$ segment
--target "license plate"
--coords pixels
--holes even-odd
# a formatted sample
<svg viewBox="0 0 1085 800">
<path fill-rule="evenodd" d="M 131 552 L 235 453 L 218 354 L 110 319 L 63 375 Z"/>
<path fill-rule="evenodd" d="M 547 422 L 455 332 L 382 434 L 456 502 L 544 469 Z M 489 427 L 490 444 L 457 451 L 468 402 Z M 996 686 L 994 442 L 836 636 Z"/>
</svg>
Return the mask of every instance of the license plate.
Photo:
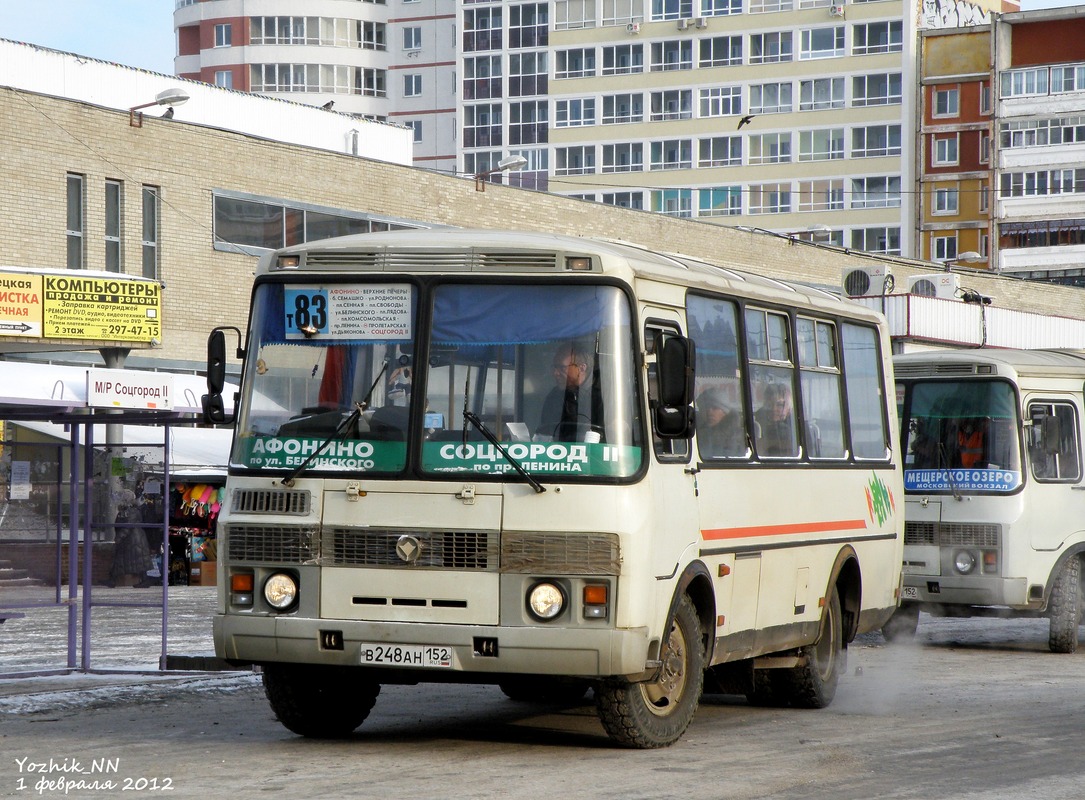
<svg viewBox="0 0 1085 800">
<path fill-rule="evenodd" d="M 452 668 L 454 664 L 453 647 L 440 645 L 418 645 L 375 643 L 362 643 L 360 647 L 360 663 L 364 665 L 414 667 L 423 668 Z"/>
<path fill-rule="evenodd" d="M 902 599 L 919 600 L 918 587 L 906 586 L 902 588 L 901 595 Z"/>
</svg>

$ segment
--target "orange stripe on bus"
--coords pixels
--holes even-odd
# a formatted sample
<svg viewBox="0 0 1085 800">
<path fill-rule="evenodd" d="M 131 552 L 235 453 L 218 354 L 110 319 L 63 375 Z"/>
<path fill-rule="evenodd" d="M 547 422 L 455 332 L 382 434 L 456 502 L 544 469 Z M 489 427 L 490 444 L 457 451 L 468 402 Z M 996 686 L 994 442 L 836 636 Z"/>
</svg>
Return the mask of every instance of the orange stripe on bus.
<svg viewBox="0 0 1085 800">
<path fill-rule="evenodd" d="M 863 519 L 853 519 L 818 522 L 808 522 L 779 525 L 755 526 L 702 530 L 701 535 L 706 540 L 713 540 L 782 535 L 794 535 L 843 530 L 859 530 L 867 528 L 867 521 Z"/>
</svg>

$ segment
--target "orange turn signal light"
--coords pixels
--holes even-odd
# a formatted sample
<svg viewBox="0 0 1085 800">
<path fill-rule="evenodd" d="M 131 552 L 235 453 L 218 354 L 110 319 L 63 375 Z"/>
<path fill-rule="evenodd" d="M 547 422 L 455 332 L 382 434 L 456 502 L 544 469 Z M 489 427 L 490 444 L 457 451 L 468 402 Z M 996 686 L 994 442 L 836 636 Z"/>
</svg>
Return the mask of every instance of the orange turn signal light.
<svg viewBox="0 0 1085 800">
<path fill-rule="evenodd" d="M 585 605 L 604 605 L 607 603 L 608 591 L 607 585 L 586 585 L 583 589 L 583 601 Z"/>
<path fill-rule="evenodd" d="M 241 593 L 252 592 L 254 588 L 254 575 L 251 573 L 233 573 L 231 576 L 231 591 Z"/>
</svg>

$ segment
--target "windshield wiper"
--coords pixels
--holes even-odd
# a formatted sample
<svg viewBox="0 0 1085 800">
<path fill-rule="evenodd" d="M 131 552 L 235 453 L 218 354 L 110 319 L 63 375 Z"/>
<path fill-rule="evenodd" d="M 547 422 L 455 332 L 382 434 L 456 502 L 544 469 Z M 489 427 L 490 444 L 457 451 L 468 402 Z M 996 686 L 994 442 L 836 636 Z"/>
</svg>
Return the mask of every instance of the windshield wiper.
<svg viewBox="0 0 1085 800">
<path fill-rule="evenodd" d="M 327 437 L 315 451 L 285 477 L 280 481 L 283 486 L 292 487 L 296 478 L 315 460 L 332 441 L 343 437 L 346 432 L 352 427 L 369 405 L 373 392 L 387 369 L 388 363 L 386 360 L 362 401 L 354 403 L 354 408 L 351 413 L 343 418 L 332 433 Z"/>
<path fill-rule="evenodd" d="M 962 497 L 955 481 L 952 475 L 952 468 L 950 465 L 944 442 L 939 441 L 939 450 L 943 461 L 946 465 L 947 479 L 950 485 L 954 499 L 958 501 L 962 501 Z"/>
<path fill-rule="evenodd" d="M 500 441 L 478 416 L 465 408 L 463 414 L 465 421 L 471 423 L 489 442 L 495 446 L 504 458 L 529 484 L 537 493 L 542 493 L 547 490 L 532 474 L 510 455 Z"/>
</svg>

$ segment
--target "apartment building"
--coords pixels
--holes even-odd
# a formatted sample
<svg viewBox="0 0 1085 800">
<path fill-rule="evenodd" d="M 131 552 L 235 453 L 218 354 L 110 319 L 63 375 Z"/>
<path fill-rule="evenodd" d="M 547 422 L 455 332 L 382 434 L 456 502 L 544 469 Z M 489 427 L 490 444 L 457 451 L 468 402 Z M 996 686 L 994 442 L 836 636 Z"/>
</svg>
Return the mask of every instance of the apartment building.
<svg viewBox="0 0 1085 800">
<path fill-rule="evenodd" d="M 1022 277 L 1085 286 L 1085 7 L 998 14 L 987 25 L 921 33 L 921 122 L 917 158 L 920 168 L 918 257 L 945 263 L 967 263 Z"/>
<path fill-rule="evenodd" d="M 280 0 L 178 0 L 173 20 L 179 46 L 174 71 L 180 76 L 237 90 L 281 97 L 362 117 L 401 124 L 413 130 L 414 164 L 451 174 L 456 168 L 455 92 L 456 58 L 456 8 L 452 0 L 310 0 L 284 3 Z"/>
</svg>

